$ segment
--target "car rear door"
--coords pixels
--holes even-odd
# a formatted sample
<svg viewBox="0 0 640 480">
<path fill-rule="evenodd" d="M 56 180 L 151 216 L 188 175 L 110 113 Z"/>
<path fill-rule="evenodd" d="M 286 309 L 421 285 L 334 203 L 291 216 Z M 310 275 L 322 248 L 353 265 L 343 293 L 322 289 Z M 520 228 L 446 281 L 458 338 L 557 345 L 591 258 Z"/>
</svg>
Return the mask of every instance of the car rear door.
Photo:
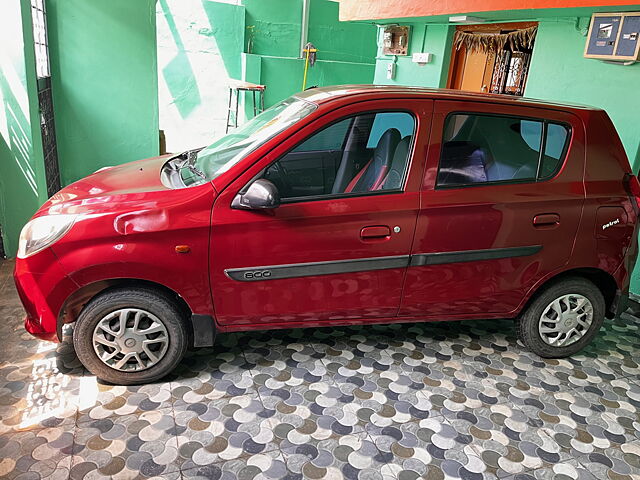
<svg viewBox="0 0 640 480">
<path fill-rule="evenodd" d="M 457 318 L 510 316 L 514 313 L 531 287 L 552 272 L 561 270 L 571 256 L 585 198 L 583 179 L 584 159 L 584 130 L 578 118 L 568 112 L 501 104 L 444 100 L 435 102 L 431 142 L 421 196 L 422 207 L 418 219 L 400 315 L 440 318 Z"/>
<path fill-rule="evenodd" d="M 354 103 L 328 112 L 284 141 L 228 186 L 217 198 L 212 215 L 210 266 L 211 283 L 217 321 L 224 325 L 300 324 L 309 326 L 332 320 L 393 318 L 397 316 L 420 200 L 420 189 L 433 102 L 398 98 Z M 325 157 L 307 145 L 319 144 L 315 135 L 343 121 L 355 126 L 350 119 L 372 114 L 376 117 L 361 146 L 370 158 L 383 136 L 376 119 L 385 118 L 400 130 L 407 129 L 404 115 L 411 119 L 412 137 L 404 139 L 407 168 L 388 189 L 379 181 L 375 191 L 359 191 L 354 187 L 362 180 L 345 178 L 339 192 L 331 191 L 317 194 L 314 187 L 322 176 L 290 174 L 291 165 L 298 164 L 303 151 L 307 172 L 315 156 L 318 170 L 332 164 L 336 146 L 330 146 Z M 294 198 L 285 198 L 277 209 L 260 211 L 231 208 L 233 199 L 243 187 L 258 177 L 270 179 L 282 192 L 293 192 Z M 342 157 L 356 158 L 346 147 L 354 142 L 346 138 L 339 143 L 341 160 L 336 160 L 331 175 L 340 177 Z M 356 160 L 356 170 L 362 170 L 369 163 Z M 362 128 L 351 128 L 352 135 L 362 135 Z M 393 169 L 390 163 L 384 176 L 388 179 Z M 305 195 L 305 185 L 312 187 Z"/>
</svg>

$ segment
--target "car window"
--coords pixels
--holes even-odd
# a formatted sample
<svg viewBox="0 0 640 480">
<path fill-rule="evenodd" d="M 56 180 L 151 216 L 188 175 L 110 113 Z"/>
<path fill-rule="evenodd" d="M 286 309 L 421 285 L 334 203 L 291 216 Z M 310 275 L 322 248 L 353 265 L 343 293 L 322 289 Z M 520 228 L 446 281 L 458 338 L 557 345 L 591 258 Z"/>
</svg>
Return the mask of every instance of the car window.
<svg viewBox="0 0 640 480">
<path fill-rule="evenodd" d="M 443 143 L 437 181 L 437 186 L 449 186 L 516 181 L 533 181 L 553 175 L 560 165 L 569 133 L 565 126 L 544 121 L 497 115 L 453 114 L 448 117 L 445 123 Z M 544 156 L 540 153 L 544 145 Z"/>
<path fill-rule="evenodd" d="M 198 185 L 215 178 L 235 165 L 262 144 L 295 123 L 317 110 L 317 105 L 294 97 L 290 97 L 259 114 L 240 127 L 223 136 L 207 147 L 197 152 L 194 164 L 189 163 L 190 168 L 186 167 L 187 163 L 184 163 L 181 172 L 182 179 L 186 186 Z"/>
<path fill-rule="evenodd" d="M 547 126 L 547 131 L 544 155 L 542 159 L 539 177 L 542 179 L 550 177 L 558 170 L 563 159 L 563 154 L 565 150 L 569 134 L 569 129 L 564 125 L 549 123 Z"/>
<path fill-rule="evenodd" d="M 351 119 L 346 119 L 327 128 L 312 137 L 307 141 L 299 145 L 292 151 L 297 152 L 301 152 L 321 150 L 337 150 L 341 149 L 348 128 L 350 124 Z"/>
<path fill-rule="evenodd" d="M 540 149 L 540 143 L 542 136 L 543 123 L 538 121 L 520 120 L 519 126 L 520 134 L 522 138 L 530 149 L 538 153 Z"/>
<path fill-rule="evenodd" d="M 402 189 L 409 158 L 409 153 L 415 127 L 414 116 L 405 112 L 371 112 L 342 119 L 313 134 L 267 168 L 262 176 L 275 184 L 283 201 L 308 200 L 313 197 L 390 191 Z"/>
<path fill-rule="evenodd" d="M 404 137 L 412 134 L 414 126 L 414 120 L 410 114 L 399 112 L 389 112 L 376 115 L 371 131 L 367 145 L 368 148 L 375 148 L 384 132 L 390 128 L 395 128 L 399 130 L 402 137 Z"/>
</svg>

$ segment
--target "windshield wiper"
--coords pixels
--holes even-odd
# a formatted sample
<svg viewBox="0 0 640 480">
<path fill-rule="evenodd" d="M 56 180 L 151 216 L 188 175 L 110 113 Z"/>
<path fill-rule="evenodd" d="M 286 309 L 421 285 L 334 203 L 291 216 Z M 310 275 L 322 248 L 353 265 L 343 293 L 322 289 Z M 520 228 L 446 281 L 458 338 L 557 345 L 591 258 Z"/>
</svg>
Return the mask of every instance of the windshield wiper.
<svg viewBox="0 0 640 480">
<path fill-rule="evenodd" d="M 198 150 L 191 150 L 187 152 L 185 152 L 186 154 L 186 160 L 190 165 L 194 165 L 197 159 L 198 154 L 200 150 L 201 149 L 196 149 Z"/>
<path fill-rule="evenodd" d="M 190 163 L 186 162 L 182 166 L 187 168 L 190 172 L 206 180 L 206 178 L 205 174 L 194 165 Z"/>
<path fill-rule="evenodd" d="M 177 158 L 183 159 L 183 162 L 179 164 L 178 169 L 186 168 L 192 173 L 197 176 L 205 180 L 206 180 L 206 175 L 199 169 L 195 165 L 197 158 L 198 153 L 201 149 L 186 151 L 179 155 Z"/>
<path fill-rule="evenodd" d="M 182 162 L 175 162 L 178 164 L 178 168 L 182 168 L 186 163 L 194 164 L 197 159 L 198 154 L 203 148 L 197 148 L 199 149 L 185 151 L 173 157 L 171 160 L 182 160 Z"/>
</svg>

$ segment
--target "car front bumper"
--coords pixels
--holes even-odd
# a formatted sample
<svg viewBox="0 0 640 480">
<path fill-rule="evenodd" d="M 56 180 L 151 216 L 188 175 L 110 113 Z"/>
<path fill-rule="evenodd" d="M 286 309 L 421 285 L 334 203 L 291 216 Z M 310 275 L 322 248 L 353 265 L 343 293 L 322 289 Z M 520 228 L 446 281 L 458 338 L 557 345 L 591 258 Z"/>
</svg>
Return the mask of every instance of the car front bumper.
<svg viewBox="0 0 640 480">
<path fill-rule="evenodd" d="M 14 279 L 18 294 L 26 312 L 25 323 L 25 329 L 37 338 L 52 341 L 59 341 L 61 337 L 61 327 L 58 323 L 58 318 L 65 301 L 78 287 L 64 271 L 51 249 L 46 249 L 28 258 L 15 260 Z"/>
</svg>

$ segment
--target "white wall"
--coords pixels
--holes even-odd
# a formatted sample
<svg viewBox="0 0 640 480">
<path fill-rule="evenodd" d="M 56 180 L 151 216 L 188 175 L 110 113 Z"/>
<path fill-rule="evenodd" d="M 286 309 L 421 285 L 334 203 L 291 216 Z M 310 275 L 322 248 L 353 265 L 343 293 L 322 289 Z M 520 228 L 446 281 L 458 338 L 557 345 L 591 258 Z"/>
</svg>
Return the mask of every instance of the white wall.
<svg viewBox="0 0 640 480">
<path fill-rule="evenodd" d="M 160 129 L 165 131 L 168 152 L 179 152 L 191 148 L 208 145 L 216 138 L 224 134 L 228 104 L 228 84 L 230 76 L 238 78 L 244 31 L 244 8 L 227 2 L 216 2 L 205 0 L 157 0 L 157 24 L 159 119 Z"/>
</svg>

